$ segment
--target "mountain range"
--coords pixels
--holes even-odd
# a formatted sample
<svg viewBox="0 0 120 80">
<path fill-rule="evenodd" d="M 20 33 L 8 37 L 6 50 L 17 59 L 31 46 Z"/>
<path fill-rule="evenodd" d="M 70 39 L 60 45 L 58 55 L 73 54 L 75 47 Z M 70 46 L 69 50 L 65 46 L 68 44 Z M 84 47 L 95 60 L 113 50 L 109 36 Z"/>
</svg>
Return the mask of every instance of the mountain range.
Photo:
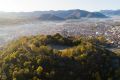
<svg viewBox="0 0 120 80">
<path fill-rule="evenodd" d="M 29 20 L 33 19 L 38 20 L 44 20 L 42 21 L 47 20 L 53 21 L 52 20 L 54 21 L 59 20 L 65 20 L 74 19 L 89 18 L 107 18 L 113 16 L 120 16 L 120 10 L 102 10 L 98 12 L 91 12 L 83 10 L 78 9 L 75 9 L 71 10 L 64 10 L 52 11 L 54 10 L 46 11 L 41 11 L 27 12 L 0 12 L 0 17 L 1 21 L 3 19 L 14 19 L 12 20 L 17 19 L 31 19 Z"/>
<path fill-rule="evenodd" d="M 120 9 L 116 10 L 101 10 L 100 12 L 105 15 L 112 16 L 120 16 Z"/>
<path fill-rule="evenodd" d="M 67 19 L 74 19 L 87 18 L 104 18 L 108 17 L 103 14 L 98 12 L 90 12 L 83 10 L 75 9 L 77 10 L 69 10 L 63 11 L 65 10 L 61 11 L 48 11 L 47 14 L 50 14 L 56 16 L 60 18 Z M 43 14 L 42 16 L 44 16 Z"/>
<path fill-rule="evenodd" d="M 48 11 L 41 11 L 27 12 L 0 12 L 0 18 L 14 18 L 12 19 L 16 18 L 14 19 L 19 18 L 28 18 L 42 20 L 63 20 L 74 19 L 89 18 L 107 18 L 107 16 L 99 12 L 91 12 L 83 10 L 75 9 L 73 10 L 64 10 L 52 11 L 54 10 Z"/>
</svg>

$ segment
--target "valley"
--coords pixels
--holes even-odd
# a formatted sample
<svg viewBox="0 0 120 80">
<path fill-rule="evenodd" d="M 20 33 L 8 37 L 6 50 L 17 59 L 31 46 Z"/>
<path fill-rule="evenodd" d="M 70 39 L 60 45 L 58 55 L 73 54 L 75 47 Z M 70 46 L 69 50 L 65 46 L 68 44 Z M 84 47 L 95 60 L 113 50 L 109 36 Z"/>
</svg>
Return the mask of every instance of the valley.
<svg viewBox="0 0 120 80">
<path fill-rule="evenodd" d="M 0 25 L 0 44 L 2 45 L 8 42 L 9 41 L 16 39 L 23 36 L 27 36 L 41 34 L 52 34 L 59 33 L 63 35 L 64 36 L 72 36 L 79 35 L 92 37 L 99 36 L 104 36 L 108 40 L 116 47 L 120 47 L 120 20 L 115 18 L 103 19 L 99 19 L 95 18 L 91 19 L 87 19 L 83 18 L 83 19 L 74 20 L 58 21 L 41 21 L 37 20 L 30 22 L 32 21 L 28 21 L 27 23 L 23 21 L 21 25 L 21 23 L 17 24 L 13 23 L 15 24 L 7 25 Z"/>
</svg>

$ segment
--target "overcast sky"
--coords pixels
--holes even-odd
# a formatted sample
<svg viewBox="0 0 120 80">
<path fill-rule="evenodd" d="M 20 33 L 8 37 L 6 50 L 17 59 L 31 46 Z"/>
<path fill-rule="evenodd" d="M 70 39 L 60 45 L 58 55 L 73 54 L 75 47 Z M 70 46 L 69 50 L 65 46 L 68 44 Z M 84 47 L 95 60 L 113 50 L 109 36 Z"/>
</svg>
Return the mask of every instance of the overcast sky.
<svg viewBox="0 0 120 80">
<path fill-rule="evenodd" d="M 92 11 L 96 11 L 108 9 L 110 10 L 111 9 L 117 10 L 115 9 L 120 9 L 120 0 L 0 0 L 0 11 L 15 12 L 24 12 L 22 11 L 26 12 L 33 11 L 37 11 L 41 10 L 39 11 L 52 10 L 63 10 L 74 9 L 78 9 Z"/>
</svg>

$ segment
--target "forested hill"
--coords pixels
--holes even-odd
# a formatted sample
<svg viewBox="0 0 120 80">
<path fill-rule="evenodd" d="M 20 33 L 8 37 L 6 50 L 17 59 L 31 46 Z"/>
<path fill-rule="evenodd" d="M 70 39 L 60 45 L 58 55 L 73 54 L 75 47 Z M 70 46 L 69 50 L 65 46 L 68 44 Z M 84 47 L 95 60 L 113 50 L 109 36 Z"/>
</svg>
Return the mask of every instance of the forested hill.
<svg viewBox="0 0 120 80">
<path fill-rule="evenodd" d="M 96 38 L 88 38 L 76 36 L 72 37 L 66 37 L 68 38 L 63 37 L 59 34 L 54 34 L 56 35 L 46 35 L 48 36 L 40 35 L 28 37 L 23 37 L 17 40 L 13 41 L 6 46 L 5 46 L 3 50 L 0 51 L 0 80 L 120 80 L 120 57 L 118 56 L 114 53 L 98 45 L 102 45 L 106 43 L 107 42 L 102 40 L 104 39 Z M 59 47 L 60 46 L 67 46 L 63 49 L 58 49 Z M 58 46 L 56 50 L 55 45 Z"/>
</svg>

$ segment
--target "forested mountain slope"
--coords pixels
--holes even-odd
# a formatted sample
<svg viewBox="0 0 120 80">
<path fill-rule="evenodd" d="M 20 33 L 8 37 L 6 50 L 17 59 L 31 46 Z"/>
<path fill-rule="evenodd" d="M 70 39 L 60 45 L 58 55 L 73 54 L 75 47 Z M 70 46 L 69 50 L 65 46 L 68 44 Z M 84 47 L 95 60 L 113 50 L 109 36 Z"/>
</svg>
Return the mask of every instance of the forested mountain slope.
<svg viewBox="0 0 120 80">
<path fill-rule="evenodd" d="M 104 48 L 99 46 L 101 43 L 101 45 L 105 42 L 103 42 L 96 38 L 96 39 L 80 37 L 76 36 L 72 37 L 66 37 L 68 38 L 63 37 L 59 34 L 54 34 L 56 35 L 46 35 L 48 36 L 40 35 L 28 37 L 23 37 L 8 44 L 0 53 L 1 58 L 0 59 L 0 80 L 119 80 L 120 78 L 120 57 L 118 56 L 114 53 Z M 58 50 L 52 47 L 51 45 L 69 46 L 69 47 L 62 50 Z"/>
</svg>

